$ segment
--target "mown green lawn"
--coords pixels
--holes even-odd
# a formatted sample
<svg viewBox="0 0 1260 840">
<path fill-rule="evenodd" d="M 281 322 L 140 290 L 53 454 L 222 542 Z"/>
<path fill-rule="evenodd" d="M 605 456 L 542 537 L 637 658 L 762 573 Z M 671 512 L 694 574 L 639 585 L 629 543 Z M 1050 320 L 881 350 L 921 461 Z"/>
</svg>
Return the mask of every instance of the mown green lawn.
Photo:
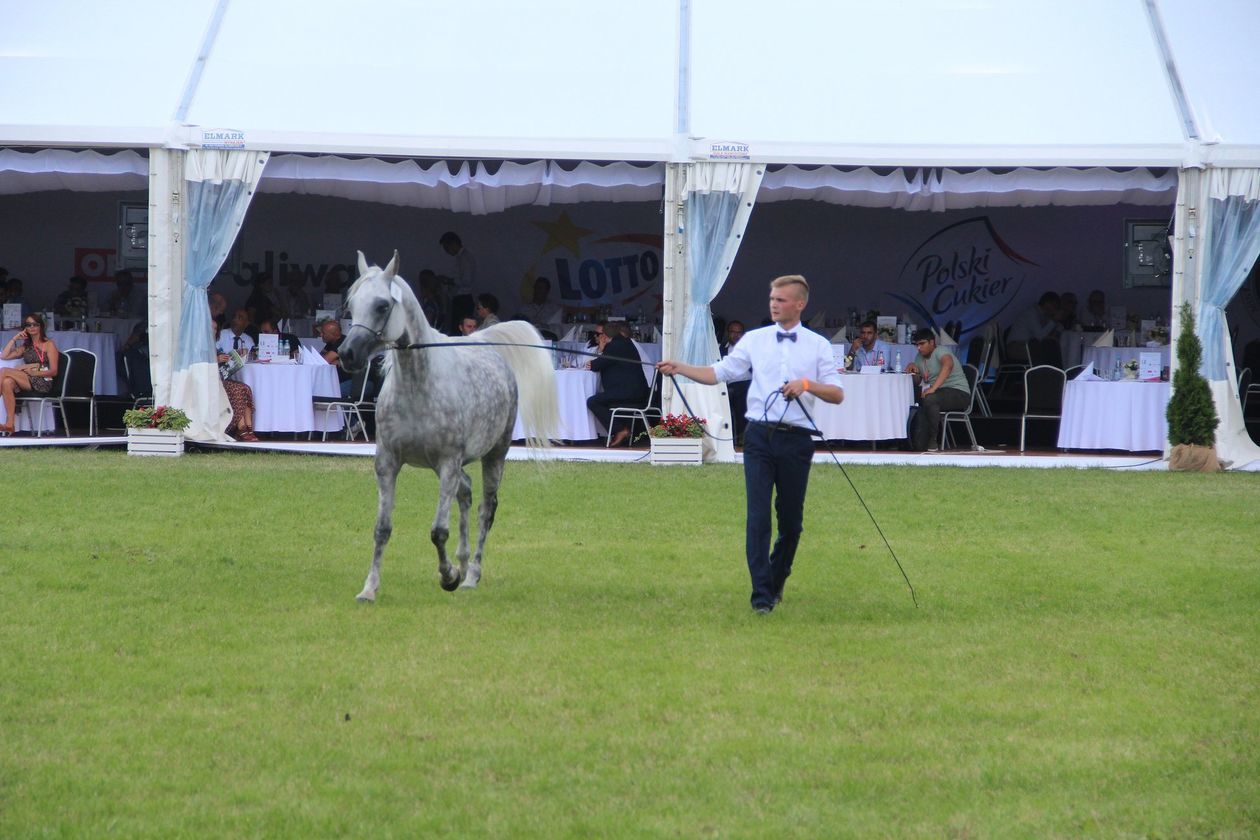
<svg viewBox="0 0 1260 840">
<path fill-rule="evenodd" d="M 646 465 L 510 464 L 479 590 L 442 593 L 427 535 L 437 495 L 432 474 L 405 471 L 378 604 L 355 603 L 370 557 L 376 489 L 368 460 L 222 453 L 147 460 L 112 452 L 4 451 L 9 503 L 0 536 L 0 836 L 247 837 L 475 835 L 528 836 L 1249 837 L 1260 833 L 1260 476 L 851 466 L 850 470 L 918 589 L 919 609 L 837 468 L 814 467 L 802 550 L 782 608 L 762 619 L 749 610 L 742 527 L 742 476 L 736 467 L 654 468 Z"/>
</svg>

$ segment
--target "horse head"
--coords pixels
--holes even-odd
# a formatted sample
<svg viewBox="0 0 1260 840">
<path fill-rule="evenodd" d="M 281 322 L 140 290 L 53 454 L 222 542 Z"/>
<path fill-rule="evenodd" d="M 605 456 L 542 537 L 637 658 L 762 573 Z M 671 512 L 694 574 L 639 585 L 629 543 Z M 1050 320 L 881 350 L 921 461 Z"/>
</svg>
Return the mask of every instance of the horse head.
<svg viewBox="0 0 1260 840">
<path fill-rule="evenodd" d="M 345 308 L 351 320 L 351 326 L 339 350 L 341 366 L 347 371 L 355 372 L 364 367 L 373 356 L 385 349 L 408 343 L 408 300 L 416 307 L 414 295 L 397 274 L 399 256 L 397 251 L 384 269 L 368 265 L 363 253 L 358 251 L 359 276 L 347 293 Z"/>
</svg>

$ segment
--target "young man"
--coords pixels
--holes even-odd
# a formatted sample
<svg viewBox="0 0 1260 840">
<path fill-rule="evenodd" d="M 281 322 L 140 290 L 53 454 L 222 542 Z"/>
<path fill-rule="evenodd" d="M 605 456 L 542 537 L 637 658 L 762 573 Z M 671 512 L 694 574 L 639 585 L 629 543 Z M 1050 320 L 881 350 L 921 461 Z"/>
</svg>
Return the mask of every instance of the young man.
<svg viewBox="0 0 1260 840">
<path fill-rule="evenodd" d="M 915 381 L 922 384 L 919 406 L 911 421 L 910 444 L 913 450 L 938 451 L 942 411 L 963 411 L 970 402 L 970 388 L 963 368 L 951 351 L 936 345 L 935 335 L 931 329 L 923 328 L 914 332 L 913 339 L 919 354 L 905 371 L 915 376 Z"/>
<path fill-rule="evenodd" d="M 752 584 L 751 605 L 758 614 L 769 614 L 781 600 L 802 530 L 803 508 L 814 449 L 813 426 L 802 407 L 809 409 L 816 398 L 835 405 L 843 400 L 842 380 L 837 371 L 830 343 L 826 338 L 803 327 L 799 321 L 808 301 L 809 286 L 800 274 L 777 277 L 770 287 L 769 308 L 773 325 L 747 332 L 724 359 L 709 368 L 665 359 L 657 365 L 663 375 L 680 374 L 704 385 L 751 377 L 747 400 L 744 458 L 747 505 L 746 556 Z M 771 501 L 777 492 L 778 536 L 771 551 Z"/>
<path fill-rule="evenodd" d="M 868 365 L 878 365 L 879 359 L 882 354 L 886 364 L 892 365 L 893 359 L 893 350 L 886 342 L 877 338 L 877 327 L 875 322 L 867 320 L 860 325 L 858 338 L 850 346 L 849 353 L 854 356 L 853 370 L 858 371 Z"/>
</svg>

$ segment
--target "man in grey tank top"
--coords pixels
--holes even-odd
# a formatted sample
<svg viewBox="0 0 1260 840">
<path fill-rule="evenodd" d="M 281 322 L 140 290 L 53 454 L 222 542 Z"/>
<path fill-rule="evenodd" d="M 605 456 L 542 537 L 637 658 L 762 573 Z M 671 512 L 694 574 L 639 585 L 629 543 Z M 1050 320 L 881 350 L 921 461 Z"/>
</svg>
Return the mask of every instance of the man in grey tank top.
<svg viewBox="0 0 1260 840">
<path fill-rule="evenodd" d="M 961 411 L 966 409 L 970 401 L 970 388 L 962 365 L 949 349 L 937 346 L 933 331 L 923 327 L 912 335 L 919 354 L 905 370 L 915 376 L 916 384 L 922 384 L 917 410 L 912 418 L 910 432 L 910 449 L 933 451 L 939 450 L 941 411 Z"/>
</svg>

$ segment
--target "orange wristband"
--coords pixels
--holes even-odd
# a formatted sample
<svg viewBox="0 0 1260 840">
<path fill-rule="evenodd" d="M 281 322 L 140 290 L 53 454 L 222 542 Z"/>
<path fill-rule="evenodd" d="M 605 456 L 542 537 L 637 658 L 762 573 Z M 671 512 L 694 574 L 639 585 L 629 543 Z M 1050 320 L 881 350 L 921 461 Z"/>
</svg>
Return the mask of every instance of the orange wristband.
<svg viewBox="0 0 1260 840">
<path fill-rule="evenodd" d="M 803 391 L 808 392 L 809 390 L 809 380 L 802 378 L 803 387 Z"/>
</svg>

